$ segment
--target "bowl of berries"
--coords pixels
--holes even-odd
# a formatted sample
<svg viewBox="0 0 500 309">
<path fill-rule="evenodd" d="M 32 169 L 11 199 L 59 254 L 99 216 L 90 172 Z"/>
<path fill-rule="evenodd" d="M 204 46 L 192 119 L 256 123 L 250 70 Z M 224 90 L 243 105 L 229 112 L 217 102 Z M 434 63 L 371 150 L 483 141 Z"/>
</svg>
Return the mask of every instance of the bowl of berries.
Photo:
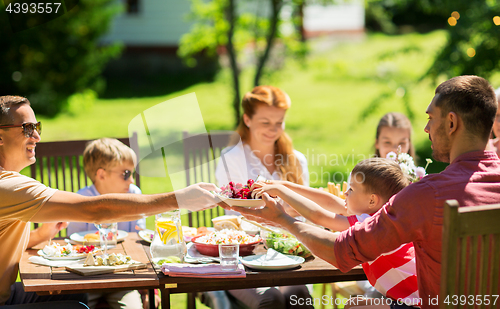
<svg viewBox="0 0 500 309">
<path fill-rule="evenodd" d="M 221 192 L 215 193 L 220 199 L 230 206 L 249 207 L 260 207 L 265 206 L 265 202 L 260 198 L 256 199 L 252 197 L 252 191 L 251 187 L 255 180 L 249 179 L 246 185 L 239 183 L 229 182 L 228 186 L 221 186 Z"/>
</svg>

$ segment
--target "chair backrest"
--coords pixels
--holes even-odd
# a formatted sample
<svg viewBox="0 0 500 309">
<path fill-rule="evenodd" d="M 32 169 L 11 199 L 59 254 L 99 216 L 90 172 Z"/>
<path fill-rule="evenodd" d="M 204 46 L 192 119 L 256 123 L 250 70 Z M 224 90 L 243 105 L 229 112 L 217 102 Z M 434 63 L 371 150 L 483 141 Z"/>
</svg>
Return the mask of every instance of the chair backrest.
<svg viewBox="0 0 500 309">
<path fill-rule="evenodd" d="M 486 306 L 480 308 L 498 308 L 500 301 L 498 297 L 500 290 L 499 276 L 500 270 L 500 204 L 477 206 L 459 207 L 457 200 L 450 200 L 445 203 L 444 211 L 443 228 L 441 285 L 439 300 L 441 308 L 473 308 L 480 302 Z"/>
<path fill-rule="evenodd" d="M 200 182 L 205 182 L 216 183 L 215 174 L 216 165 L 222 149 L 228 146 L 230 138 L 235 132 L 213 132 L 209 134 L 190 134 L 184 130 L 183 134 L 184 166 L 187 186 Z M 206 226 L 212 226 L 211 219 L 224 214 L 224 210 L 218 206 L 212 209 L 188 214 L 189 225 L 193 227 Z"/>
<path fill-rule="evenodd" d="M 75 192 L 82 188 L 91 184 L 91 181 L 85 173 L 83 167 L 83 153 L 86 146 L 91 140 L 75 140 L 71 141 L 42 142 L 36 144 L 36 163 L 31 166 L 31 177 L 50 187 L 66 191 Z M 137 142 L 137 135 L 135 132 L 131 139 L 127 138 L 116 138 L 129 147 Z M 139 171 L 137 170 L 135 179 L 136 185 L 140 187 L 140 180 Z"/>
<path fill-rule="evenodd" d="M 83 166 L 83 153 L 86 146 L 91 140 L 75 140 L 71 141 L 41 142 L 36 144 L 36 163 L 30 166 L 31 177 L 52 188 L 66 191 L 75 192 L 84 187 L 92 183 L 84 171 Z M 135 132 L 131 138 L 117 138 L 123 143 L 130 147 L 137 144 L 137 135 Z M 135 180 L 136 185 L 140 187 L 140 177 L 137 165 Z M 39 226 L 35 223 L 35 227 Z"/>
</svg>

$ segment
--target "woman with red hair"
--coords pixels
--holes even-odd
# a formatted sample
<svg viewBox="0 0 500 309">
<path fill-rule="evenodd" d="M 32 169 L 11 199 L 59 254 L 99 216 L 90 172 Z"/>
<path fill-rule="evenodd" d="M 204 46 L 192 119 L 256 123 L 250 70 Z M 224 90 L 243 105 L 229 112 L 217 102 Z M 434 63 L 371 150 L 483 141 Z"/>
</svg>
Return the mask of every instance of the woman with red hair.
<svg viewBox="0 0 500 309">
<path fill-rule="evenodd" d="M 216 172 L 216 178 L 219 185 L 226 185 L 230 181 L 246 184 L 248 179 L 254 179 L 259 175 L 269 180 L 286 180 L 298 184 L 309 185 L 309 178 L 306 159 L 304 155 L 293 148 L 292 140 L 285 131 L 285 114 L 292 104 L 288 95 L 280 89 L 272 86 L 257 86 L 250 92 L 246 93 L 242 101 L 243 113 L 241 120 L 236 130 L 235 138 L 232 142 L 232 146 L 223 150 Z"/>
<path fill-rule="evenodd" d="M 292 104 L 288 95 L 281 89 L 271 86 L 257 86 L 250 92 L 246 93 L 242 101 L 243 115 L 230 146 L 222 151 L 215 175 L 219 186 L 226 185 L 231 181 L 238 183 L 246 184 L 248 179 L 256 179 L 259 175 L 268 180 L 284 180 L 303 185 L 309 186 L 309 178 L 306 159 L 304 155 L 293 148 L 292 139 L 284 132 L 285 126 L 285 114 Z M 251 309 L 266 308 L 284 309 L 289 308 L 314 308 L 310 305 L 305 305 L 311 297 L 308 288 L 302 284 L 297 286 L 269 287 L 249 289 L 229 290 L 228 293 Z"/>
</svg>

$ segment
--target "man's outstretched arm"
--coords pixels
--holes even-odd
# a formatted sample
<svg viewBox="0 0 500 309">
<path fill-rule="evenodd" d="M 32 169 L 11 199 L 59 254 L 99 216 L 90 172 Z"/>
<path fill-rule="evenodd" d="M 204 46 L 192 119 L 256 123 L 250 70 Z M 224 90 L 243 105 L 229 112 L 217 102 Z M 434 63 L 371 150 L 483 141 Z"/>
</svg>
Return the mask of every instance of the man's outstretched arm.
<svg viewBox="0 0 500 309">
<path fill-rule="evenodd" d="M 92 197 L 88 197 L 73 193 L 61 191 L 57 191 L 52 196 L 31 219 L 32 222 L 54 222 L 65 221 L 88 222 L 98 223 L 101 222 L 113 222 L 130 221 L 175 209 L 181 208 L 196 211 L 213 207 L 220 201 L 209 191 L 214 191 L 221 190 L 212 184 L 199 183 L 180 190 L 163 194 L 148 195 L 128 194 L 106 194 Z"/>
</svg>

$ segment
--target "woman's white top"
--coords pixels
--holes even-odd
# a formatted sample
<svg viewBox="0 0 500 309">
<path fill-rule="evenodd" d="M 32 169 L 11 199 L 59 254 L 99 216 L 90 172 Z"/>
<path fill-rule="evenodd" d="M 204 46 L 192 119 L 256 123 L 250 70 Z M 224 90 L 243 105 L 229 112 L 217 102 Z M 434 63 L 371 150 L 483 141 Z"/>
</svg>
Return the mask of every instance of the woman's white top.
<svg viewBox="0 0 500 309">
<path fill-rule="evenodd" d="M 231 181 L 238 183 L 246 184 L 248 179 L 252 179 L 255 180 L 259 175 L 268 180 L 281 180 L 280 173 L 276 170 L 271 174 L 252 150 L 248 144 L 245 144 L 240 141 L 238 144 L 223 149 L 216 168 L 215 175 L 217 182 L 219 186 L 227 185 Z M 300 152 L 294 149 L 293 151 L 301 166 L 302 170 L 302 178 L 305 186 L 309 186 L 309 177 L 306 157 Z M 286 158 L 281 159 L 286 160 Z"/>
</svg>

